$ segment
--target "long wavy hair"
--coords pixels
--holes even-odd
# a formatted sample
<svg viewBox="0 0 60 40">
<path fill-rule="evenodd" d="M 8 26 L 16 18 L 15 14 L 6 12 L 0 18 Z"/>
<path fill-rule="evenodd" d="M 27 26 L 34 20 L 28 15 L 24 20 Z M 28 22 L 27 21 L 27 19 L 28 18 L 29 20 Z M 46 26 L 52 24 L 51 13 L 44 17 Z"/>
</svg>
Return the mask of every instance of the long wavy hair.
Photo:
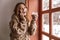
<svg viewBox="0 0 60 40">
<path fill-rule="evenodd" d="M 27 6 L 22 2 L 18 3 L 17 3 L 14 9 L 14 13 L 17 14 L 18 14 L 18 11 L 19 5 L 24 4 L 22 5 Z"/>
<path fill-rule="evenodd" d="M 24 3 L 22 2 L 19 3 L 17 3 L 14 9 L 14 14 L 19 15 L 18 8 L 19 10 L 19 5 L 22 4 L 27 8 L 28 11 L 28 9 Z M 28 16 L 29 16 L 28 12 L 27 10 L 26 16 L 27 20 L 29 20 Z"/>
</svg>

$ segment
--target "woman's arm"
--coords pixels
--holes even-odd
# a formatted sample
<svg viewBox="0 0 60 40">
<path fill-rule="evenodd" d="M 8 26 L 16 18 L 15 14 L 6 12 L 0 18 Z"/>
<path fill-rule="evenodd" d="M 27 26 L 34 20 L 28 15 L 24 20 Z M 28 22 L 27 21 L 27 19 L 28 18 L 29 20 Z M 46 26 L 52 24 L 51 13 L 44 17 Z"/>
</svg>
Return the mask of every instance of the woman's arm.
<svg viewBox="0 0 60 40">
<path fill-rule="evenodd" d="M 36 31 L 37 25 L 36 26 L 36 21 L 32 20 L 29 27 L 28 26 L 28 31 L 29 35 L 34 35 Z"/>
<path fill-rule="evenodd" d="M 29 27 L 28 28 L 28 33 L 31 35 L 35 34 L 37 27 L 36 21 L 38 17 L 38 15 L 34 15 L 36 14 L 32 15 L 32 20 Z"/>
</svg>

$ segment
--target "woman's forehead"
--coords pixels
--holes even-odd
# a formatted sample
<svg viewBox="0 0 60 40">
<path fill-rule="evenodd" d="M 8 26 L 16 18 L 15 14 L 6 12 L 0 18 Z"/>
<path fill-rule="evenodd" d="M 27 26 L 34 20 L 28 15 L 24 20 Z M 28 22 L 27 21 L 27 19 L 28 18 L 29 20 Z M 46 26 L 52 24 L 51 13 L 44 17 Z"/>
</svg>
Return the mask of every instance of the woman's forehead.
<svg viewBox="0 0 60 40">
<path fill-rule="evenodd" d="M 19 7 L 25 8 L 25 5 L 24 4 L 20 4 Z"/>
</svg>

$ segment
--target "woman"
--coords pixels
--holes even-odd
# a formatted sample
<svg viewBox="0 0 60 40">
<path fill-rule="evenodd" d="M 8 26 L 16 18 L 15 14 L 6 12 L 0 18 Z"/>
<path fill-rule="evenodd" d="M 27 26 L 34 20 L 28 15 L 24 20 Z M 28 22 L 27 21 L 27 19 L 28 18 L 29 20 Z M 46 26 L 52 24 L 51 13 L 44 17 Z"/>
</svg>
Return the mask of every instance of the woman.
<svg viewBox="0 0 60 40">
<path fill-rule="evenodd" d="M 27 17 L 27 8 L 24 3 L 18 3 L 15 8 L 14 10 L 14 14 L 12 15 L 10 23 L 9 23 L 11 31 L 10 36 L 10 40 L 29 40 L 29 36 L 33 35 L 36 30 L 36 18 L 37 20 L 36 15 L 32 15 L 32 19 L 30 23 L 29 20 Z"/>
</svg>

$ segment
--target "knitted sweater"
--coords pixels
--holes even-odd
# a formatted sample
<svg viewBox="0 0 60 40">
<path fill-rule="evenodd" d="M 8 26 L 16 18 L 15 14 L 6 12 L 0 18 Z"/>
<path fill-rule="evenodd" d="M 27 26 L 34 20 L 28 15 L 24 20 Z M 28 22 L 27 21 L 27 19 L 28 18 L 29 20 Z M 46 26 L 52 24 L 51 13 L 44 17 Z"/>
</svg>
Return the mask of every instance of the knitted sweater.
<svg viewBox="0 0 60 40">
<path fill-rule="evenodd" d="M 11 31 L 10 34 L 10 40 L 29 40 L 29 36 L 33 35 L 35 33 L 36 29 L 36 23 L 33 19 L 30 24 L 29 22 L 28 22 L 26 18 L 26 17 L 19 16 L 19 17 L 15 14 L 13 14 L 11 18 L 11 20 L 9 24 L 10 26 Z"/>
</svg>

